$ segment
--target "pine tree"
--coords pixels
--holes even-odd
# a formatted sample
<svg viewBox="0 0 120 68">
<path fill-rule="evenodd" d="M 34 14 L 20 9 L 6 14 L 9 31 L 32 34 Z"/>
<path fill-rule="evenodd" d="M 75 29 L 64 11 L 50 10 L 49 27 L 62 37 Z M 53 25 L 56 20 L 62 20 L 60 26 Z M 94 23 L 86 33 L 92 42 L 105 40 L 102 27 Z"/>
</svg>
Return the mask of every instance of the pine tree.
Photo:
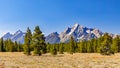
<svg viewBox="0 0 120 68">
<path fill-rule="evenodd" d="M 74 49 L 75 54 L 77 51 L 78 53 L 78 42 L 74 41 L 74 46 L 75 44 Z"/>
<path fill-rule="evenodd" d="M 75 46 L 74 42 L 74 38 L 71 36 L 69 44 L 69 53 L 72 54 L 75 52 L 74 47 Z"/>
<path fill-rule="evenodd" d="M 51 45 L 50 51 L 52 55 L 57 55 L 57 50 L 55 46 L 56 45 Z"/>
<path fill-rule="evenodd" d="M 34 55 L 41 55 L 43 51 L 44 54 L 46 51 L 46 49 L 45 38 L 40 29 L 39 26 L 36 26 L 33 34 L 33 43 L 34 53 L 33 51 Z"/>
<path fill-rule="evenodd" d="M 82 52 L 82 48 L 84 44 L 83 41 L 80 41 L 78 44 L 78 50 L 81 54 Z"/>
<path fill-rule="evenodd" d="M 3 52 L 4 50 L 4 42 L 2 37 L 0 40 L 0 52 Z"/>
<path fill-rule="evenodd" d="M 91 45 L 91 41 L 87 41 L 87 53 L 91 53 L 92 51 L 92 46 L 94 45 Z"/>
<path fill-rule="evenodd" d="M 15 47 L 14 44 L 10 38 L 8 41 L 8 46 L 7 44 L 8 48 L 9 53 L 10 52 L 14 52 L 15 51 Z"/>
<path fill-rule="evenodd" d="M 97 39 L 97 53 L 101 53 L 102 43 L 104 40 L 103 36 Z"/>
<path fill-rule="evenodd" d="M 117 42 L 118 52 L 120 52 L 120 36 L 117 36 L 117 41 L 116 39 Z"/>
<path fill-rule="evenodd" d="M 69 53 L 69 44 L 68 43 L 64 43 L 64 51 Z"/>
<path fill-rule="evenodd" d="M 82 53 L 87 53 L 87 43 L 88 42 L 84 41 L 82 47 Z"/>
<path fill-rule="evenodd" d="M 120 52 L 120 39 L 118 35 L 113 39 L 112 49 L 115 53 Z"/>
<path fill-rule="evenodd" d="M 8 48 L 9 50 L 8 45 L 8 40 L 5 40 L 4 42 L 4 46 L 5 52 L 8 52 Z"/>
<path fill-rule="evenodd" d="M 17 49 L 18 45 L 16 40 L 14 43 L 15 49 L 15 51 L 19 51 Z"/>
<path fill-rule="evenodd" d="M 92 39 L 91 42 L 91 52 L 93 53 L 97 52 L 97 43 L 96 39 Z"/>
<path fill-rule="evenodd" d="M 93 47 L 94 53 L 97 53 L 98 41 L 95 39 L 93 39 Z"/>
<path fill-rule="evenodd" d="M 64 51 L 63 43 L 60 43 L 59 48 L 59 53 L 61 54 L 65 54 L 63 53 Z"/>
<path fill-rule="evenodd" d="M 22 46 L 23 46 L 25 45 L 20 45 L 20 43 L 15 42 L 17 45 L 17 51 L 20 52 L 22 51 Z"/>
<path fill-rule="evenodd" d="M 18 43 L 18 47 L 17 50 L 21 51 L 19 52 L 23 51 L 24 53 L 23 45 L 24 47 L 24 44 Z M 32 49 L 32 47 L 30 48 Z M 32 51 L 33 50 L 31 50 L 31 51 Z"/>
<path fill-rule="evenodd" d="M 29 55 L 31 54 L 31 50 L 32 38 L 32 34 L 30 29 L 29 28 L 28 26 L 27 31 L 28 32 L 26 32 L 24 40 L 25 40 L 24 45 L 24 54 Z"/>
<path fill-rule="evenodd" d="M 114 54 L 111 48 L 112 42 L 112 37 L 107 34 L 109 33 L 105 33 L 104 37 L 103 35 L 104 41 L 102 42 L 101 53 L 101 54 L 105 55 L 109 55 Z"/>
<path fill-rule="evenodd" d="M 51 52 L 50 51 L 50 48 L 51 44 L 47 43 L 46 49 L 47 47 L 47 53 Z"/>
</svg>

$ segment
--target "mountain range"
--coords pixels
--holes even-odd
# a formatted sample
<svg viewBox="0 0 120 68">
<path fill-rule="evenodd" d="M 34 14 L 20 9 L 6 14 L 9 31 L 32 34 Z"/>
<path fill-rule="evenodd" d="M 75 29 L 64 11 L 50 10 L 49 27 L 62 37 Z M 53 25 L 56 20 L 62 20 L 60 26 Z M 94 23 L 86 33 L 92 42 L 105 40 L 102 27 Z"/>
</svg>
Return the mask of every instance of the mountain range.
<svg viewBox="0 0 120 68">
<path fill-rule="evenodd" d="M 93 28 L 89 28 L 82 26 L 78 24 L 76 24 L 72 27 L 69 27 L 64 30 L 64 31 L 59 34 L 60 33 L 54 32 L 52 33 L 47 36 L 46 37 L 45 41 L 48 43 L 54 44 L 53 43 L 68 42 L 69 41 L 71 36 L 73 36 L 74 40 L 76 41 L 85 40 L 89 40 L 95 38 L 95 39 L 101 37 L 104 33 L 99 30 L 100 29 Z M 16 41 L 20 43 L 24 43 L 24 40 L 25 32 L 23 32 L 20 30 L 16 31 L 14 34 L 10 34 L 9 32 L 4 35 L 3 38 L 4 40 L 11 39 L 13 42 Z M 112 34 L 109 35 L 114 38 L 116 35 Z"/>
<path fill-rule="evenodd" d="M 24 43 L 24 40 L 25 32 L 23 32 L 20 30 L 16 31 L 14 34 L 8 33 L 10 32 L 6 33 L 3 37 L 3 40 L 11 39 L 13 42 L 17 41 L 19 43 Z"/>
<path fill-rule="evenodd" d="M 89 40 L 94 38 L 98 38 L 102 36 L 104 33 L 100 31 L 101 30 L 94 28 L 96 29 L 90 28 L 89 28 L 82 26 L 78 24 L 76 24 L 72 27 L 69 27 L 64 30 L 64 31 L 59 34 L 56 32 L 49 34 L 46 38 L 46 42 L 53 43 L 66 42 L 68 42 L 69 41 L 71 36 L 73 36 L 74 40 L 78 41 L 83 40 Z M 55 40 L 52 40 L 53 39 Z M 58 42 L 55 42 L 56 41 Z"/>
</svg>

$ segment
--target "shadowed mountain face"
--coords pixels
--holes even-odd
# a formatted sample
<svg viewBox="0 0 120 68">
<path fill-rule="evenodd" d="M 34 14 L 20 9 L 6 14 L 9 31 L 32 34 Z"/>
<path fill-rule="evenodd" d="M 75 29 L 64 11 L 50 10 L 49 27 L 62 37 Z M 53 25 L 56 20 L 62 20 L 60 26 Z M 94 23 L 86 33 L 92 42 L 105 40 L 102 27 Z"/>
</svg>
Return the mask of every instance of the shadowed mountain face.
<svg viewBox="0 0 120 68">
<path fill-rule="evenodd" d="M 59 43 L 60 41 L 59 34 L 56 32 L 54 32 L 52 33 L 47 36 L 45 41 L 48 43 Z"/>
<path fill-rule="evenodd" d="M 103 34 L 100 30 L 91 28 L 84 27 L 79 25 L 80 24 L 75 24 L 74 26 L 70 28 L 69 26 L 67 29 L 66 29 L 61 33 L 60 34 L 52 33 L 46 37 L 47 42 L 46 40 L 46 42 L 52 43 L 66 42 L 68 42 L 69 41 L 71 36 L 73 36 L 76 41 L 85 40 L 89 40 L 94 38 L 98 38 L 102 36 Z M 54 40 L 53 41 L 53 39 L 54 39 Z M 55 41 L 56 41 L 57 42 L 55 42 Z"/>
</svg>

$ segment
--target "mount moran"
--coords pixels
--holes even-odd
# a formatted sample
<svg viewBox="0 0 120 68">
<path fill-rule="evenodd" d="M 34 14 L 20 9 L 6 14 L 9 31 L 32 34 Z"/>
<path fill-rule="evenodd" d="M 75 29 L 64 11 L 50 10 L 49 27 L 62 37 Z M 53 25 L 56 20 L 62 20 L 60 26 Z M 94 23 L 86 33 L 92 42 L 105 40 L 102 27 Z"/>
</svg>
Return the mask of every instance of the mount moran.
<svg viewBox="0 0 120 68">
<path fill-rule="evenodd" d="M 102 32 L 98 29 L 94 28 L 95 29 L 91 28 L 84 27 L 78 24 L 76 24 L 72 27 L 69 27 L 59 34 L 56 32 L 54 32 L 50 34 L 47 36 L 46 37 L 45 41 L 48 43 L 54 44 L 53 43 L 68 42 L 69 41 L 71 36 L 75 37 L 74 38 L 74 40 L 78 41 L 83 40 L 89 40 L 95 38 L 96 39 L 102 36 L 104 33 Z M 14 34 L 10 34 L 9 32 L 4 35 L 3 38 L 4 40 L 11 39 L 13 42 L 16 41 L 20 43 L 24 43 L 24 40 L 25 32 L 23 32 L 20 30 L 16 31 Z M 114 38 L 116 35 L 112 34 L 109 35 Z"/>
</svg>

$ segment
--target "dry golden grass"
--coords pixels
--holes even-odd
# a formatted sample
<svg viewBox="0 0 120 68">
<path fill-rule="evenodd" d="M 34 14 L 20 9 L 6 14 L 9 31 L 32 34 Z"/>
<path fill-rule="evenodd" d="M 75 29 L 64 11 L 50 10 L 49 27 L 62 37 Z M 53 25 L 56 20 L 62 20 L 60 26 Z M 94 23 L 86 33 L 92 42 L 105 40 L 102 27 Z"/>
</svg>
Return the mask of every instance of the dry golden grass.
<svg viewBox="0 0 120 68">
<path fill-rule="evenodd" d="M 76 53 L 72 55 L 66 53 L 62 55 L 60 54 L 56 56 L 53 56 L 49 54 L 45 54 L 41 56 L 27 56 L 25 55 L 21 52 L 1 52 L 0 55 L 0 68 L 120 68 L 120 54 L 117 54 L 109 56 L 103 56 L 97 53 Z"/>
</svg>

